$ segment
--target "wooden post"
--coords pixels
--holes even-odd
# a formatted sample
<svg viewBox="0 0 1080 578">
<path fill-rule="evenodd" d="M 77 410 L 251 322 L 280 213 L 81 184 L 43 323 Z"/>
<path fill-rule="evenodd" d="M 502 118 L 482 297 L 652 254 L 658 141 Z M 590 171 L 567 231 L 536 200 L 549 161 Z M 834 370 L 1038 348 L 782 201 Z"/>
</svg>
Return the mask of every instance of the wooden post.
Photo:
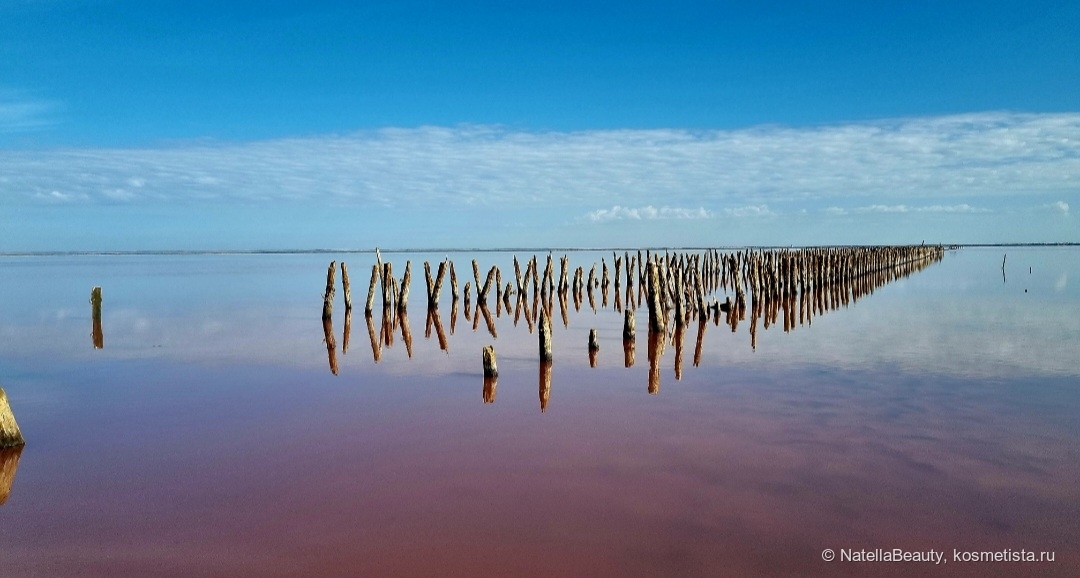
<svg viewBox="0 0 1080 578">
<path fill-rule="evenodd" d="M 352 310 L 351 292 L 350 284 L 346 264 L 342 261 L 340 264 L 344 296 L 344 300 L 346 311 Z"/>
<path fill-rule="evenodd" d="M 661 302 L 663 298 L 663 290 L 661 286 L 659 268 L 655 262 L 649 262 L 648 291 L 648 299 L 649 319 L 650 323 L 649 330 L 651 332 L 663 333 L 666 329 L 666 322 L 663 305 Z"/>
<path fill-rule="evenodd" d="M 102 294 L 101 287 L 97 286 L 92 288 L 91 302 L 92 306 L 92 340 L 94 349 L 103 349 L 103 335 L 101 317 Z"/>
<path fill-rule="evenodd" d="M 498 377 L 498 373 L 496 356 L 494 348 L 491 344 L 483 347 L 482 353 L 484 374 L 485 377 L 492 378 Z"/>
<path fill-rule="evenodd" d="M 401 282 L 399 295 L 397 299 L 397 305 L 399 312 L 405 311 L 407 308 L 407 304 L 410 290 L 411 280 L 411 261 L 407 260 L 405 271 Z"/>
<path fill-rule="evenodd" d="M 22 446 L 25 442 L 11 409 L 6 394 L 2 388 L 0 388 L 0 448 L 4 448 Z"/>
<path fill-rule="evenodd" d="M 372 268 L 372 273 L 365 305 L 365 314 L 370 315 L 373 310 L 373 305 L 375 294 L 375 288 L 378 281 L 381 268 L 380 264 L 374 264 Z"/>
<path fill-rule="evenodd" d="M 327 274 L 326 288 L 324 295 L 324 302 L 322 315 L 323 319 L 329 319 L 332 314 L 333 303 L 335 292 L 336 261 L 332 261 L 328 269 Z"/>
<path fill-rule="evenodd" d="M 393 299 L 395 297 L 392 285 L 394 279 L 392 271 L 392 262 L 387 262 L 383 264 L 381 283 L 382 285 L 382 304 L 384 311 L 390 306 Z"/>
<path fill-rule="evenodd" d="M 449 271 L 451 286 L 452 300 L 456 301 L 459 298 L 458 283 L 453 261 L 446 259 L 440 266 L 440 271 L 439 278 L 441 279 L 442 276 L 443 264 L 449 262 Z M 441 282 L 437 282 L 436 287 L 441 289 Z"/>
<path fill-rule="evenodd" d="M 596 367 L 597 363 L 597 355 L 600 348 L 597 335 L 597 330 L 594 328 L 590 329 L 588 347 L 590 363 L 590 367 Z"/>
<path fill-rule="evenodd" d="M 489 292 L 498 270 L 497 266 L 492 266 L 488 273 L 484 283 L 478 294 L 478 303 L 486 303 Z"/>
<path fill-rule="evenodd" d="M 539 314 L 539 354 L 541 362 L 551 362 L 553 358 L 552 355 L 552 331 L 551 327 L 550 314 L 546 307 L 541 307 Z"/>
<path fill-rule="evenodd" d="M 624 316 L 623 339 L 632 341 L 636 339 L 636 323 L 634 310 L 630 309 L 625 309 Z"/>
</svg>

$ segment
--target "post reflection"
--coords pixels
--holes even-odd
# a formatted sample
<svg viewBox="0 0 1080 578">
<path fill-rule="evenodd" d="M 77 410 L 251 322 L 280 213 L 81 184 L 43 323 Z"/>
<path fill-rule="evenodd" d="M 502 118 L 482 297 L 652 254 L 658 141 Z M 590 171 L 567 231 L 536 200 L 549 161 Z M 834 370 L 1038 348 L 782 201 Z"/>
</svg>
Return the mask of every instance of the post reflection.
<svg viewBox="0 0 1080 578">
<path fill-rule="evenodd" d="M 407 312 L 405 309 L 401 309 L 398 314 L 397 318 L 400 326 L 402 338 L 405 344 L 408 358 L 412 358 L 412 335 Z"/>
<path fill-rule="evenodd" d="M 541 340 L 550 342 L 550 328 L 556 300 L 565 330 L 579 331 L 569 317 L 580 314 L 586 297 L 595 314 L 607 315 L 619 312 L 623 318 L 624 368 L 635 365 L 635 308 L 649 306 L 649 393 L 660 392 L 660 360 L 667 345 L 675 346 L 674 371 L 676 381 L 683 377 L 687 324 L 697 318 L 698 328 L 693 354 L 693 366 L 698 367 L 706 354 L 704 340 L 710 318 L 717 327 L 722 321 L 736 334 L 745 319 L 751 348 L 756 350 L 761 331 L 784 329 L 785 334 L 812 323 L 815 317 L 842 307 L 851 307 L 883 285 L 912 274 L 944 258 L 944 248 L 915 246 L 793 249 L 749 249 L 733 252 L 678 253 L 612 254 L 614 276 L 605 260 L 571 268 L 568 255 L 558 256 L 558 270 L 550 253 L 541 274 L 535 254 L 527 262 L 522 276 L 516 255 L 513 281 L 503 284 L 499 267 L 493 266 L 482 284 L 474 262 L 474 280 L 464 286 L 465 318 L 477 332 L 482 318 L 490 336 L 499 339 L 495 320 L 514 308 L 513 328 L 504 328 L 504 332 L 525 332 L 517 327 L 523 314 L 529 333 L 549 331 Z M 375 284 L 383 283 L 384 306 L 378 332 L 371 314 L 365 315 L 375 363 L 380 361 L 383 347 L 391 347 L 398 330 L 410 359 L 414 353 L 407 308 L 409 262 L 399 288 L 389 261 L 374 266 L 368 301 L 373 298 Z M 449 351 L 437 302 L 443 264 L 436 280 L 425 265 L 429 295 L 424 337 L 429 340 L 434 327 L 441 351 Z M 324 308 L 324 336 L 331 373 L 337 374 L 338 368 L 328 306 Z M 100 287 L 92 289 L 94 347 L 102 348 Z M 453 262 L 447 260 L 454 296 L 450 322 L 450 336 L 455 333 L 458 304 Z M 550 364 L 541 367 L 541 409 L 545 411 L 550 389 Z M 341 354 L 348 351 L 351 328 L 350 308 L 346 308 Z M 590 335 L 589 366 L 599 365 L 595 335 Z M 490 313 L 487 296 L 494 286 L 495 316 Z M 599 312 L 594 290 L 600 289 L 603 312 Z M 327 295 L 332 295 L 333 277 L 328 274 Z M 478 293 L 475 310 L 470 306 L 473 289 Z M 609 290 L 614 309 L 609 307 Z"/>
<path fill-rule="evenodd" d="M 648 393 L 654 395 L 659 393 L 660 387 L 660 359 L 663 355 L 666 343 L 666 335 L 662 332 L 650 331 L 648 337 L 648 358 L 649 364 L 648 387 Z"/>
<path fill-rule="evenodd" d="M 351 331 L 351 326 L 352 308 L 346 308 L 343 332 L 342 354 L 347 353 Z"/>
<path fill-rule="evenodd" d="M 332 318 L 325 315 L 322 320 L 324 335 L 324 340 L 327 350 L 328 360 L 331 372 L 335 375 L 338 375 L 338 365 L 336 355 L 336 344 L 334 336 Z"/>
<path fill-rule="evenodd" d="M 483 402 L 486 404 L 491 404 L 495 402 L 497 389 L 497 377 L 485 377 L 483 379 Z"/>
<path fill-rule="evenodd" d="M 373 359 L 376 364 L 380 361 L 382 352 L 382 345 L 375 328 L 374 320 L 372 314 L 366 312 L 365 317 L 373 354 Z"/>
<path fill-rule="evenodd" d="M 541 361 L 539 364 L 539 393 L 540 409 L 543 414 L 546 410 L 550 396 L 551 385 L 552 361 Z"/>
<path fill-rule="evenodd" d="M 0 449 L 0 506 L 6 503 L 10 495 L 23 448 L 23 446 L 19 446 L 14 448 Z"/>
</svg>

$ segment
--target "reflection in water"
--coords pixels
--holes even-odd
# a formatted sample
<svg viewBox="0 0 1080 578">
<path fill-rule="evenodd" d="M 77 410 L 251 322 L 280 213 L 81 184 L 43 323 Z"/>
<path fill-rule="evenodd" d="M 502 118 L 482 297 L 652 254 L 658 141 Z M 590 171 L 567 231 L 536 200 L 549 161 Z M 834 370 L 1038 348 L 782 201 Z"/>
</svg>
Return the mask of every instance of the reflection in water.
<svg viewBox="0 0 1080 578">
<path fill-rule="evenodd" d="M 708 320 L 708 316 L 703 311 L 699 316 L 698 327 L 693 364 L 696 368 L 700 365 L 701 361 L 703 346 L 703 341 L 706 330 Z"/>
<path fill-rule="evenodd" d="M 658 332 L 650 331 L 648 337 L 648 357 L 649 363 L 648 392 L 651 394 L 658 394 L 660 389 L 660 359 L 664 352 L 666 341 L 664 332 Z"/>
<path fill-rule="evenodd" d="M 587 292 L 592 309 L 596 308 L 592 289 L 600 287 L 605 308 L 609 284 L 614 288 L 614 310 L 624 313 L 624 367 L 634 366 L 634 307 L 648 305 L 650 324 L 650 393 L 659 391 L 658 359 L 664 352 L 666 337 L 675 348 L 674 365 L 676 381 L 682 378 L 687 323 L 697 318 L 698 328 L 693 357 L 694 367 L 701 364 L 708 319 L 729 325 L 734 334 L 749 312 L 750 348 L 757 350 L 759 331 L 782 325 L 784 332 L 791 332 L 799 325 L 810 325 L 814 316 L 851 305 L 880 286 L 913 273 L 943 258 L 944 247 L 870 247 L 767 250 L 749 249 L 726 254 L 712 249 L 699 253 L 612 254 L 615 274 L 610 276 L 606 260 L 601 258 L 602 278 L 596 279 L 596 263 L 591 264 L 587 282 L 582 265 L 574 268 L 571 282 L 568 255 L 559 256 L 558 271 L 549 252 L 542 276 L 533 255 L 522 274 L 515 256 L 515 281 L 502 284 L 502 270 L 492 265 L 481 285 L 478 262 L 473 261 L 473 282 L 464 284 L 465 316 L 476 332 L 482 318 L 492 338 L 498 339 L 495 319 L 510 313 L 511 296 L 514 292 L 514 327 L 525 316 L 529 333 L 539 324 L 541 360 L 551 360 L 551 324 L 556 298 L 564 327 L 570 329 L 570 298 L 574 298 L 574 312 L 579 312 Z M 399 326 L 409 358 L 413 353 L 407 306 L 410 277 L 410 261 L 400 284 L 392 275 L 392 263 L 380 261 L 373 270 L 373 282 L 383 283 L 384 304 L 380 330 L 377 336 L 370 316 L 366 316 L 375 362 L 379 362 L 382 347 L 392 347 Z M 455 291 L 450 328 L 453 335 L 457 316 L 456 282 L 452 260 L 440 264 L 438 279 L 433 281 L 428 264 L 424 262 L 429 297 L 424 338 L 430 338 L 432 326 L 438 334 L 440 350 L 449 351 L 437 306 L 439 284 L 448 265 Z M 333 334 L 327 321 L 323 328 L 332 372 L 337 373 Z M 95 346 L 100 347 L 100 288 L 94 287 Z M 589 365 L 597 367 L 599 346 L 590 333 Z M 342 351 L 347 352 L 351 320 L 347 309 Z M 489 310 L 487 295 L 495 288 L 496 315 Z M 328 272 L 326 296 L 333 296 L 333 267 Z M 476 309 L 471 308 L 471 289 L 477 288 Z M 722 290 L 725 294 L 721 303 L 713 293 Z M 666 329 L 670 319 L 674 329 Z"/>
<path fill-rule="evenodd" d="M 551 383 L 552 361 L 541 361 L 539 364 L 539 396 L 541 412 L 546 412 L 551 388 Z"/>
<path fill-rule="evenodd" d="M 377 363 L 380 361 L 382 352 L 382 346 L 375 328 L 373 317 L 371 313 L 366 313 L 365 318 L 367 326 L 372 349 L 374 362 Z"/>
<path fill-rule="evenodd" d="M 347 353 L 351 331 L 351 324 L 352 308 L 347 306 L 345 314 L 345 318 L 343 332 L 342 354 Z"/>
<path fill-rule="evenodd" d="M 483 377 L 483 400 L 485 404 L 490 404 L 495 402 L 497 389 L 497 377 Z"/>
<path fill-rule="evenodd" d="M 92 312 L 92 342 L 95 349 L 103 349 L 103 335 L 101 319 L 101 314 L 102 296 L 101 287 L 93 287 L 91 296 Z"/>
<path fill-rule="evenodd" d="M 448 341 L 443 327 L 439 310 L 437 307 L 429 307 L 427 313 L 427 318 L 425 336 L 426 339 L 430 338 L 431 328 L 434 327 L 437 337 L 440 349 L 443 351 L 448 351 Z M 456 309 L 456 300 L 454 303 Z"/>
<path fill-rule="evenodd" d="M 407 356 L 412 359 L 412 336 L 406 309 L 401 309 L 398 314 L 397 320 L 400 325 L 403 340 L 406 346 Z"/>
<path fill-rule="evenodd" d="M 675 349 L 675 380 L 681 380 L 682 376 L 683 353 L 684 339 L 685 341 L 686 326 L 682 323 L 677 323 L 674 334 L 673 342 Z"/>
<path fill-rule="evenodd" d="M 338 365 L 336 355 L 336 344 L 333 329 L 332 318 L 328 316 L 324 316 L 322 320 L 324 335 L 324 342 L 326 346 L 330 370 L 334 375 L 338 375 Z"/>
<path fill-rule="evenodd" d="M 10 495 L 23 447 L 19 446 L 14 448 L 0 449 L 0 505 L 6 503 Z"/>
<path fill-rule="evenodd" d="M 494 321 L 485 302 L 482 302 L 478 308 L 480 313 L 477 317 L 482 316 L 489 332 L 493 338 L 497 338 L 497 333 Z M 476 327 L 476 323 L 474 320 L 474 331 Z"/>
</svg>

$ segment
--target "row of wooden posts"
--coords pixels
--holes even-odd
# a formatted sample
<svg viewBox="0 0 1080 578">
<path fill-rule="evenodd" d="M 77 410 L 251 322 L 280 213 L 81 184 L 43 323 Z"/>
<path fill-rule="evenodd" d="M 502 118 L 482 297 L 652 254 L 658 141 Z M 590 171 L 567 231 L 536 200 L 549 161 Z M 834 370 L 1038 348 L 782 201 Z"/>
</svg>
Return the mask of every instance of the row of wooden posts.
<svg viewBox="0 0 1080 578">
<path fill-rule="evenodd" d="M 429 262 L 424 263 L 428 305 L 427 337 L 434 323 L 442 350 L 447 348 L 438 308 L 444 280 L 449 275 L 453 305 L 451 332 L 456 321 L 458 300 L 464 296 L 465 318 L 470 317 L 472 287 L 479 287 L 473 330 L 483 315 L 492 336 L 498 338 L 487 302 L 493 288 L 497 315 L 515 308 L 515 326 L 523 310 L 530 334 L 537 325 L 539 362 L 552 363 L 551 312 L 558 297 L 564 325 L 568 326 L 568 302 L 571 297 L 578 311 L 586 298 L 596 311 L 595 290 L 600 290 L 603 308 L 608 306 L 609 289 L 614 288 L 614 308 L 623 312 L 624 363 L 632 366 L 636 328 L 635 310 L 642 305 L 648 309 L 650 393 L 659 391 L 659 370 L 655 363 L 668 341 L 676 347 L 676 379 L 680 378 L 685 325 L 695 319 L 699 322 L 694 364 L 699 365 L 706 324 L 710 319 L 718 326 L 722 320 L 734 333 L 740 321 L 745 319 L 749 292 L 751 319 L 751 346 L 757 348 L 757 322 L 763 318 L 765 328 L 777 323 L 782 313 L 785 332 L 810 321 L 815 315 L 850 304 L 892 280 L 910 274 L 944 257 L 945 246 L 905 246 L 748 250 L 725 253 L 713 249 L 697 253 L 613 253 L 612 268 L 601 258 L 599 276 L 594 262 L 587 276 L 578 266 L 571 277 L 567 255 L 560 257 L 557 283 L 553 256 L 548 254 L 542 274 L 536 256 L 526 262 L 524 272 L 514 256 L 514 280 L 503 284 L 501 271 L 496 265 L 489 269 L 482 284 L 478 261 L 472 260 L 473 280 L 460 292 L 453 260 L 439 262 L 434 276 Z M 377 363 L 382 344 L 391 345 L 395 328 L 400 328 L 411 358 L 411 340 L 407 312 L 412 262 L 407 262 L 400 282 L 394 277 L 392 263 L 384 263 L 377 249 L 364 310 Z M 330 318 L 333 310 L 336 262 L 328 268 L 323 314 L 331 371 L 338 373 Z M 494 346 L 484 347 L 485 401 L 493 401 L 497 367 Z M 347 267 L 341 262 L 342 286 L 345 293 L 346 329 L 343 351 L 347 350 L 348 330 L 352 307 Z M 372 318 L 376 289 L 381 287 L 383 324 L 377 340 Z M 588 343 L 590 365 L 595 366 L 600 344 L 596 329 L 590 329 Z M 711 295 L 720 290 L 728 294 L 723 303 Z M 510 304 L 516 294 L 516 307 Z"/>
</svg>

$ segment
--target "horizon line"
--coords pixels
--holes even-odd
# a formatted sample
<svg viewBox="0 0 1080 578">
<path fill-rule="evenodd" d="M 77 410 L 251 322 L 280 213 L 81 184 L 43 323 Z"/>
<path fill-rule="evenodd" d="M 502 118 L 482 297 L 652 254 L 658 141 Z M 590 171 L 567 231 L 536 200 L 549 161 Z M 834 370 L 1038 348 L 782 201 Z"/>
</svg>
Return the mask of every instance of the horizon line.
<svg viewBox="0 0 1080 578">
<path fill-rule="evenodd" d="M 415 253 L 558 252 L 580 252 L 658 250 L 682 250 L 687 251 L 710 250 L 735 250 L 754 249 L 880 247 L 891 246 L 916 246 L 912 244 L 854 244 L 785 245 L 651 246 L 632 247 L 626 246 L 591 247 L 505 247 L 489 248 L 467 247 L 361 248 L 263 249 L 201 249 L 185 250 L 181 249 L 93 250 L 0 251 L 0 257 L 53 257 L 76 256 L 185 256 L 208 255 L 270 255 L 337 254 Z M 1013 242 L 1009 243 L 930 243 L 948 248 L 1006 247 L 1071 247 L 1080 246 L 1080 242 Z"/>
</svg>

